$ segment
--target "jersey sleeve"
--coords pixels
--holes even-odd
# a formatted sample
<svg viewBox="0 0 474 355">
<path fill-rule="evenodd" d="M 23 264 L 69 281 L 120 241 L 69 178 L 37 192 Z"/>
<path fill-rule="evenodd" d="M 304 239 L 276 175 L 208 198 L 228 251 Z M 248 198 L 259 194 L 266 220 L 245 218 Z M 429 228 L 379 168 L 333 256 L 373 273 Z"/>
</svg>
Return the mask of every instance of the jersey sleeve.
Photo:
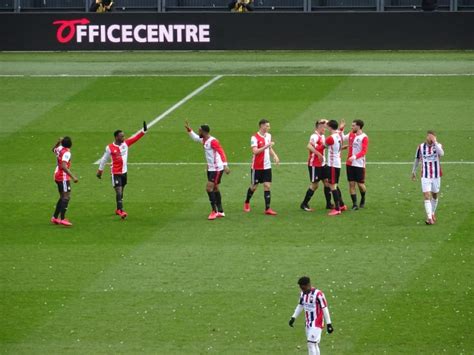
<svg viewBox="0 0 474 355">
<path fill-rule="evenodd" d="M 326 308 L 328 306 L 327 301 L 324 294 L 321 292 L 320 291 L 317 295 L 318 302 L 320 303 L 321 308 Z"/>
<path fill-rule="evenodd" d="M 227 160 L 226 155 L 222 147 L 217 139 L 215 139 L 211 141 L 211 148 L 215 150 L 220 156 L 224 165 L 227 165 Z"/>
<path fill-rule="evenodd" d="M 325 145 L 328 146 L 332 145 L 334 144 L 334 140 L 332 136 L 328 136 L 330 137 L 326 138 Z"/>
<path fill-rule="evenodd" d="M 65 162 L 69 162 L 71 158 L 71 153 L 72 152 L 68 151 L 66 152 L 62 155 L 62 159 L 61 160 Z"/>
<path fill-rule="evenodd" d="M 145 134 L 146 133 L 142 130 L 136 134 L 129 138 L 125 140 L 125 143 L 128 145 L 126 146 L 130 146 L 132 145 L 142 138 Z"/>
<path fill-rule="evenodd" d="M 421 158 L 421 148 L 419 145 L 416 152 L 415 159 L 416 159 L 420 160 Z"/>
<path fill-rule="evenodd" d="M 198 134 L 196 134 L 193 130 L 189 130 L 188 133 L 189 137 L 194 141 L 200 143 L 202 143 L 202 139 L 200 138 Z"/>
<path fill-rule="evenodd" d="M 58 146 L 53 148 L 52 151 L 55 155 L 59 155 L 59 152 L 63 149 L 62 145 L 58 145 Z"/>
<path fill-rule="evenodd" d="M 251 147 L 258 147 L 258 142 L 256 137 L 254 136 L 252 136 L 251 139 L 250 143 Z"/>
<path fill-rule="evenodd" d="M 103 172 L 105 165 L 109 160 L 111 156 L 110 150 L 109 146 L 106 146 L 105 151 L 101 159 L 100 158 L 99 168 L 98 170 Z"/>
<path fill-rule="evenodd" d="M 439 143 L 435 143 L 437 149 L 438 155 L 439 156 L 441 157 L 444 156 L 444 150 L 441 144 Z"/>
<path fill-rule="evenodd" d="M 364 137 L 362 141 L 362 148 L 360 152 L 355 156 L 357 160 L 358 159 L 363 157 L 367 154 L 368 148 L 368 137 Z"/>
</svg>

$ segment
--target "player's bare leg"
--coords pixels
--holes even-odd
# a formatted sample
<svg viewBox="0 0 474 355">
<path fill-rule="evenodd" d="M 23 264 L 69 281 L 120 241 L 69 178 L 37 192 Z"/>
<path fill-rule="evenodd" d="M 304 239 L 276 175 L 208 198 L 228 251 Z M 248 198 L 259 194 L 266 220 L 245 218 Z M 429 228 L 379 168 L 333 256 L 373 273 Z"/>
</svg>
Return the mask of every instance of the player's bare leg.
<svg viewBox="0 0 474 355">
<path fill-rule="evenodd" d="M 258 185 L 256 184 L 252 184 L 247 191 L 246 199 L 244 205 L 244 212 L 250 212 L 250 200 L 252 197 L 257 188 Z"/>
<path fill-rule="evenodd" d="M 128 214 L 124 211 L 123 210 L 123 197 L 124 187 L 122 186 L 116 186 L 114 187 L 116 194 L 116 209 L 115 213 L 118 215 L 123 219 L 125 219 L 126 218 Z"/>
<path fill-rule="evenodd" d="M 330 185 L 328 181 L 328 179 L 324 179 L 324 193 L 326 201 L 326 209 L 334 209 L 335 206 L 331 203 L 331 190 Z"/>
<path fill-rule="evenodd" d="M 341 214 L 340 205 L 340 195 L 339 193 L 337 184 L 330 184 L 331 192 L 334 200 L 335 208 L 329 212 L 328 216 L 333 216 Z"/>
<path fill-rule="evenodd" d="M 265 214 L 274 216 L 278 214 L 270 208 L 271 198 L 271 193 L 270 191 L 271 187 L 271 183 L 269 182 L 264 182 L 264 189 L 265 209 Z"/>
<path fill-rule="evenodd" d="M 208 195 L 211 206 L 211 212 L 208 217 L 209 220 L 213 220 L 217 218 L 217 211 L 216 196 L 215 189 L 216 185 L 214 182 L 208 181 L 206 186 L 206 190 Z"/>
<path fill-rule="evenodd" d="M 60 219 L 59 224 L 66 226 L 72 226 L 72 223 L 68 221 L 65 217 L 70 199 L 70 192 L 62 192 L 61 195 L 61 202 Z"/>
<path fill-rule="evenodd" d="M 304 199 L 300 206 L 300 208 L 304 210 L 304 211 L 311 212 L 315 210 L 311 208 L 310 208 L 308 204 L 318 187 L 318 182 L 311 182 L 309 186 Z"/>
<path fill-rule="evenodd" d="M 436 214 L 435 214 L 438 203 L 438 193 L 436 193 L 432 192 L 431 195 L 431 200 L 430 200 L 432 208 L 432 219 L 433 223 L 436 223 Z"/>
<path fill-rule="evenodd" d="M 358 183 L 358 186 L 361 197 L 361 201 L 359 206 L 360 208 L 364 208 L 365 207 L 365 203 L 366 187 L 365 183 Z"/>
<path fill-rule="evenodd" d="M 357 200 L 356 187 L 356 182 L 354 181 L 349 181 L 349 190 L 352 202 L 352 210 L 358 210 Z"/>
<path fill-rule="evenodd" d="M 427 218 L 426 218 L 425 222 L 427 225 L 431 225 L 434 224 L 432 217 L 433 212 L 432 211 L 432 206 L 431 201 L 432 197 L 432 193 L 428 191 L 423 193 L 424 197 L 424 202 L 425 210 Z"/>
</svg>

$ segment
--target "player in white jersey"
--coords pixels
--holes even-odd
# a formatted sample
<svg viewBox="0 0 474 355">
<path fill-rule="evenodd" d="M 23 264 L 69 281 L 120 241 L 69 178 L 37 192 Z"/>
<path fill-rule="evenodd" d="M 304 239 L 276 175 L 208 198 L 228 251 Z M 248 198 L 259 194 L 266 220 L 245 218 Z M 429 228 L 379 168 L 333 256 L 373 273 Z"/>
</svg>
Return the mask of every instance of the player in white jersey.
<svg viewBox="0 0 474 355">
<path fill-rule="evenodd" d="M 187 121 L 185 123 L 185 127 L 191 139 L 203 145 L 207 164 L 207 180 L 206 190 L 208 194 L 211 205 L 211 212 L 207 219 L 214 220 L 225 216 L 225 215 L 222 205 L 221 194 L 219 188 L 223 172 L 229 175 L 230 171 L 227 164 L 227 159 L 225 153 L 218 140 L 214 137 L 210 135 L 210 127 L 207 125 L 201 125 L 197 135 L 192 129 Z"/>
<path fill-rule="evenodd" d="M 289 322 L 289 326 L 293 327 L 296 318 L 304 311 L 305 315 L 305 323 L 308 351 L 308 355 L 319 355 L 320 353 L 319 344 L 321 340 L 321 335 L 325 323 L 329 334 L 334 331 L 331 321 L 327 302 L 324 293 L 320 290 L 311 286 L 311 282 L 309 277 L 303 276 L 298 280 L 298 284 L 301 290 L 299 301 L 297 306 Z"/>
<path fill-rule="evenodd" d="M 436 221 L 436 217 L 435 213 L 438 203 L 438 194 L 440 190 L 442 172 L 440 162 L 440 157 L 444 156 L 444 151 L 442 145 L 437 142 L 437 138 L 435 132 L 430 130 L 427 133 L 426 141 L 418 146 L 412 171 L 412 180 L 416 182 L 416 171 L 419 164 L 421 163 L 421 184 L 424 197 L 424 203 L 426 215 L 426 225 L 433 225 Z"/>
<path fill-rule="evenodd" d="M 338 185 L 341 167 L 341 151 L 343 147 L 343 134 L 338 129 L 338 122 L 334 120 L 327 121 L 327 127 L 330 132 L 330 136 L 326 138 L 325 144 L 328 148 L 328 155 L 327 164 L 329 168 L 329 175 L 328 180 L 333 197 L 335 206 L 335 208 L 329 212 L 328 216 L 335 216 L 340 214 L 347 209 L 342 199 L 342 195 Z"/>
</svg>

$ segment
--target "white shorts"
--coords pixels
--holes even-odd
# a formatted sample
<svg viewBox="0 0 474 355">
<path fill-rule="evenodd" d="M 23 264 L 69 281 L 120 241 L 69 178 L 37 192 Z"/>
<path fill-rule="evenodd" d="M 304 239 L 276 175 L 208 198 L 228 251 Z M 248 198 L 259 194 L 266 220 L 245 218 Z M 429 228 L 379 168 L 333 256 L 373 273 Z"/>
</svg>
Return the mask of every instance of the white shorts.
<svg viewBox="0 0 474 355">
<path fill-rule="evenodd" d="M 440 191 L 441 179 L 439 178 L 421 178 L 421 182 L 422 190 L 423 193 L 428 192 L 438 193 Z"/>
<path fill-rule="evenodd" d="M 317 327 L 306 327 L 306 333 L 307 341 L 310 342 L 315 343 L 319 343 L 321 339 L 321 337 L 322 329 Z"/>
</svg>

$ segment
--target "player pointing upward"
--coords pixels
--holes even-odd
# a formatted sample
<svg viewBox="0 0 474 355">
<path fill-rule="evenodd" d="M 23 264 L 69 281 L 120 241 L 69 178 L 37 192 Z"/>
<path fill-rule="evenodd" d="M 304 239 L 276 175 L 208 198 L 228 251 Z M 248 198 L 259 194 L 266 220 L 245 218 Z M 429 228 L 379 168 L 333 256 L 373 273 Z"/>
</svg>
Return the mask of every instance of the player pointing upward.
<svg viewBox="0 0 474 355">
<path fill-rule="evenodd" d="M 415 160 L 412 171 L 412 178 L 414 182 L 416 179 L 416 171 L 419 164 L 421 161 L 421 184 L 424 197 L 424 204 L 427 218 L 425 222 L 426 224 L 431 225 L 436 222 L 436 217 L 435 213 L 438 203 L 438 195 L 440 188 L 442 172 L 440 162 L 440 157 L 445 155 L 442 145 L 437 142 L 437 138 L 434 131 L 428 131 L 425 142 L 419 145 L 417 149 Z"/>
<path fill-rule="evenodd" d="M 104 154 L 100 161 L 99 168 L 97 172 L 97 177 L 101 179 L 105 165 L 111 158 L 112 162 L 111 169 L 112 183 L 116 193 L 116 209 L 115 213 L 123 219 L 127 218 L 127 214 L 123 209 L 123 197 L 124 189 L 127 183 L 127 171 L 128 151 L 129 147 L 135 143 L 144 136 L 147 130 L 146 122 L 143 122 L 143 129 L 133 136 L 127 139 L 126 140 L 123 131 L 119 130 L 114 132 L 114 142 L 106 146 Z"/>
</svg>

